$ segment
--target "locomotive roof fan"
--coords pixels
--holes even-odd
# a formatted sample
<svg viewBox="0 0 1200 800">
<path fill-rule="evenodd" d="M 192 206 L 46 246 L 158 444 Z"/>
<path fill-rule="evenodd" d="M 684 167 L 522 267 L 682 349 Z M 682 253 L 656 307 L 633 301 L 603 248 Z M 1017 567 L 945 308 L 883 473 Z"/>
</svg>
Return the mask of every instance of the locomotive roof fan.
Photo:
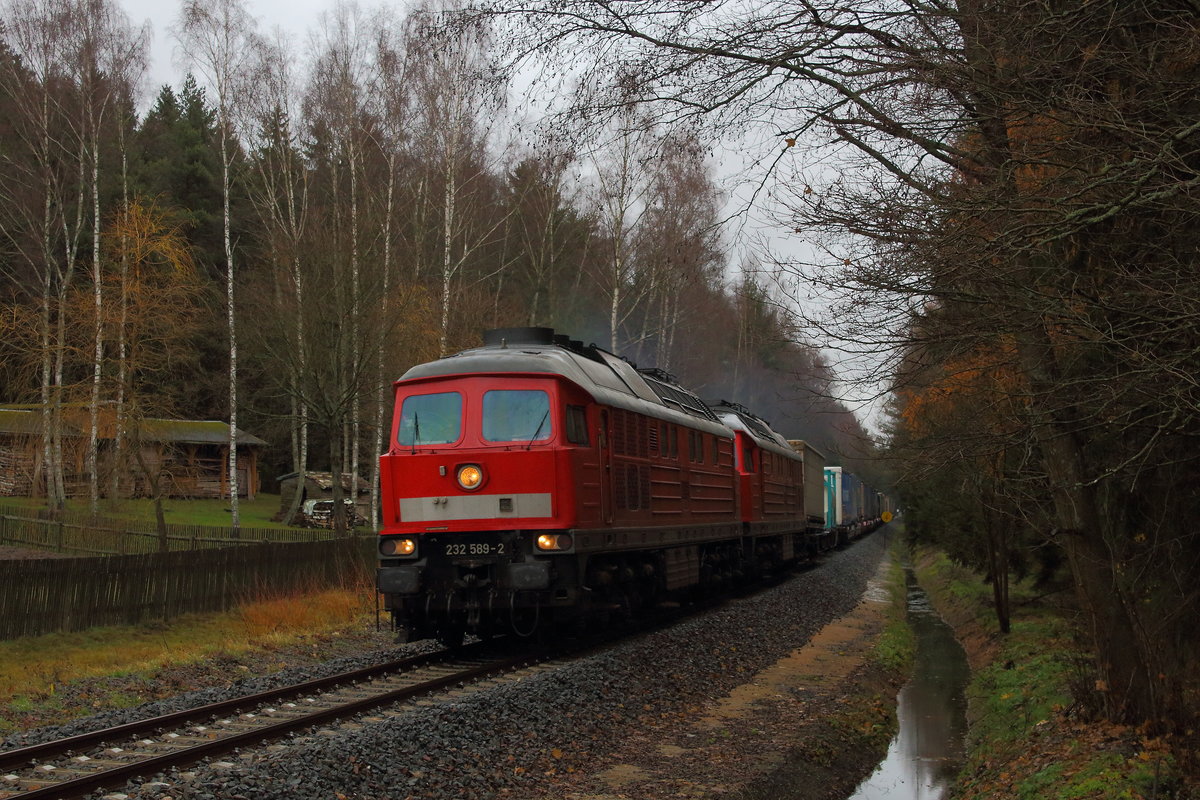
<svg viewBox="0 0 1200 800">
<path fill-rule="evenodd" d="M 555 345 L 555 334 L 553 328 L 543 327 L 513 327 L 484 330 L 483 335 L 483 346 L 493 346 L 497 347 L 527 345 Z"/>
</svg>

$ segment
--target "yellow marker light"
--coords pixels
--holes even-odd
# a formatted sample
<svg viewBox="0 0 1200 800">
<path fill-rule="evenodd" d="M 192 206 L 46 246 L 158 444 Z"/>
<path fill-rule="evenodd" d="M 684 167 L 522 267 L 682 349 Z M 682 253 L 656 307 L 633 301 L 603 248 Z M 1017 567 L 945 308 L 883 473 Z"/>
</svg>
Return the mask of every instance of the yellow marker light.
<svg viewBox="0 0 1200 800">
<path fill-rule="evenodd" d="M 483 474 L 482 469 L 479 465 L 471 464 L 467 464 L 458 468 L 457 475 L 457 479 L 460 486 L 464 489 L 469 491 L 477 489 L 482 485 L 483 479 Z"/>
<path fill-rule="evenodd" d="M 542 534 L 537 537 L 536 543 L 539 550 L 567 550 L 571 548 L 573 544 L 572 537 L 568 534 Z"/>
<path fill-rule="evenodd" d="M 380 553 L 385 556 L 409 556 L 414 554 L 416 550 L 416 540 L 411 538 L 389 537 L 380 539 L 379 548 Z"/>
</svg>

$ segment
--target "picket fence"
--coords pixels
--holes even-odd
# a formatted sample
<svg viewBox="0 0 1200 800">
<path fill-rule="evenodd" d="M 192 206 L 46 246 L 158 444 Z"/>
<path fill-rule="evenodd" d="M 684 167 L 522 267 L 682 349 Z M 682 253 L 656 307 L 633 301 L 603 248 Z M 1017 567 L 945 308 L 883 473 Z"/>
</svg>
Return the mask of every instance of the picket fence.
<svg viewBox="0 0 1200 800">
<path fill-rule="evenodd" d="M 97 626 L 166 621 L 186 613 L 223 611 L 247 600 L 318 588 L 369 586 L 369 574 L 375 555 L 373 536 L 312 542 L 247 544 L 220 548 L 96 557 L 0 560 L 0 639 L 79 630 Z"/>
</svg>

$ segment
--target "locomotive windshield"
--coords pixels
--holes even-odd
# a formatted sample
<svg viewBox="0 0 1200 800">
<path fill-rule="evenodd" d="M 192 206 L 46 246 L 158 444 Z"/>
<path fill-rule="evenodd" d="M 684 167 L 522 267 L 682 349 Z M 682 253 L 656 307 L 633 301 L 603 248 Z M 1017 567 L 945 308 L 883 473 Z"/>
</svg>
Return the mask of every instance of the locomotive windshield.
<svg viewBox="0 0 1200 800">
<path fill-rule="evenodd" d="M 492 442 L 534 442 L 550 439 L 552 432 L 549 397 L 546 392 L 539 390 L 495 390 L 486 392 L 483 397 L 482 435 L 485 440 Z"/>
<path fill-rule="evenodd" d="M 409 396 L 403 401 L 397 437 L 398 444 L 408 446 L 456 443 L 461 436 L 463 396 L 456 392 L 441 393 Z"/>
</svg>

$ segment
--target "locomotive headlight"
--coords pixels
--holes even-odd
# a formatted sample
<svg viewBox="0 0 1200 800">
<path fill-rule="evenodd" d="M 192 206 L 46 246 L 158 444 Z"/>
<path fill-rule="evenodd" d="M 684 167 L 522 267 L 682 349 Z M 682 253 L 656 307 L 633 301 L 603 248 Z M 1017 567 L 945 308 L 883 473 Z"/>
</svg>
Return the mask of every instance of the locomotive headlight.
<svg viewBox="0 0 1200 800">
<path fill-rule="evenodd" d="M 460 486 L 464 489 L 470 491 L 476 490 L 482 485 L 483 479 L 483 472 L 481 466 L 474 464 L 467 464 L 459 467 L 457 471 L 457 479 Z"/>
<path fill-rule="evenodd" d="M 384 556 L 412 556 L 416 551 L 416 543 L 415 539 L 406 537 L 388 537 L 380 539 L 379 548 L 379 552 Z"/>
<path fill-rule="evenodd" d="M 537 537 L 536 543 L 539 550 L 552 551 L 558 550 L 558 551 L 571 549 L 573 542 L 573 538 L 568 534 L 542 534 Z"/>
</svg>

